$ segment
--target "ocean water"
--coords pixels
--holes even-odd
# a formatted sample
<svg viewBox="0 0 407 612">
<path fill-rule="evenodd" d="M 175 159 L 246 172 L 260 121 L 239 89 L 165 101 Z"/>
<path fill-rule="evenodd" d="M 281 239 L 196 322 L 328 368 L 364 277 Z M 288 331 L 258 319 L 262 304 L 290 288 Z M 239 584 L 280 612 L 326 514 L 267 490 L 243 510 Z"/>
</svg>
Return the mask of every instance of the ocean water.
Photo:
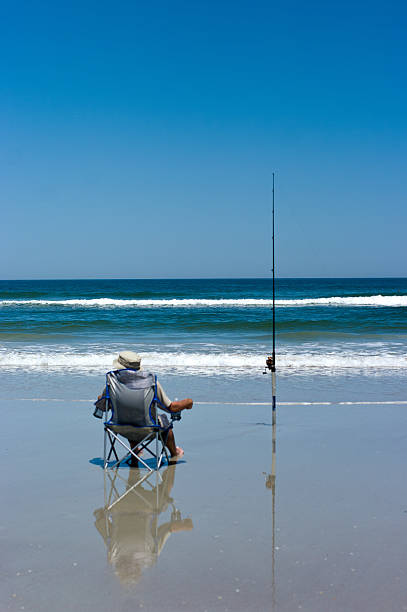
<svg viewBox="0 0 407 612">
<path fill-rule="evenodd" d="M 272 279 L 186 279 L 180 280 L 94 280 L 0 281 L 0 371 L 25 371 L 69 373 L 92 372 L 97 374 L 107 371 L 117 351 L 130 348 L 142 354 L 144 366 L 165 374 L 172 373 L 205 376 L 245 376 L 260 372 L 272 345 Z M 280 377 L 316 375 L 329 378 L 356 374 L 371 377 L 384 374 L 402 376 L 407 372 L 407 279 L 276 279 L 277 368 Z"/>
</svg>

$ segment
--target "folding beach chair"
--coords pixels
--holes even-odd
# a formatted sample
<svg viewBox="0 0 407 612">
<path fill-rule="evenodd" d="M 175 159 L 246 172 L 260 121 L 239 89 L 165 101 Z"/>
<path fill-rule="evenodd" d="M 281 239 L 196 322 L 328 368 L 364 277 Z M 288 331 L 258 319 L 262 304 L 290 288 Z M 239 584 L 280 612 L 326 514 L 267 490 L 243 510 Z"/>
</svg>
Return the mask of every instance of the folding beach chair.
<svg viewBox="0 0 407 612">
<path fill-rule="evenodd" d="M 154 469 L 140 456 L 144 450 L 155 459 L 155 470 L 159 470 L 164 456 L 169 460 L 165 445 L 169 431 L 172 427 L 172 423 L 162 426 L 157 415 L 157 407 L 165 408 L 157 397 L 157 377 L 151 373 L 146 371 L 122 369 L 108 372 L 106 376 L 106 400 L 104 426 L 104 469 L 117 466 L 133 457 L 152 473 Z M 126 453 L 120 458 L 118 454 L 116 444 L 124 448 Z M 115 460 L 114 464 L 109 466 L 109 461 L 113 454 Z M 126 442 L 121 438 L 126 438 Z M 136 445 L 138 449 L 135 453 Z"/>
</svg>

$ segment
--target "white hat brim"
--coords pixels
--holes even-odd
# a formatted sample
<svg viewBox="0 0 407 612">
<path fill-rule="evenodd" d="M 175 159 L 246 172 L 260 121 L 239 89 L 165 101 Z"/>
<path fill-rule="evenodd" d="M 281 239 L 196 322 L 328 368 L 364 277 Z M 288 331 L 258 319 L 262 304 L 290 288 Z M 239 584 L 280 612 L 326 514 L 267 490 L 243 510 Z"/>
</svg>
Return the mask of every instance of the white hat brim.
<svg viewBox="0 0 407 612">
<path fill-rule="evenodd" d="M 115 358 L 112 365 L 114 370 L 127 369 L 116 359 Z"/>
</svg>

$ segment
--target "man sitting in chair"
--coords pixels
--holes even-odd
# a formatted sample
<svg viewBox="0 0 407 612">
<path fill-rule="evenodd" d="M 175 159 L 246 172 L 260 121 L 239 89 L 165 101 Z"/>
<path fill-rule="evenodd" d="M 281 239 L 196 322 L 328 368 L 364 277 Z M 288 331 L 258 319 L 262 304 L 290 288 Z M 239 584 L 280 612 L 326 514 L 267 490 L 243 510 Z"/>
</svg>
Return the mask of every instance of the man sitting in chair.
<svg viewBox="0 0 407 612">
<path fill-rule="evenodd" d="M 132 378 L 134 378 L 136 372 L 141 371 L 141 356 L 132 351 L 122 351 L 113 362 L 113 369 L 117 371 L 122 370 L 120 374 L 121 382 L 131 387 Z M 188 398 L 178 401 L 171 401 L 166 394 L 157 379 L 156 387 L 156 391 L 160 406 L 164 410 L 169 413 L 179 413 L 186 409 L 191 409 L 193 405 L 193 400 Z M 168 432 L 165 444 L 169 451 L 172 459 L 175 460 L 183 456 L 184 452 L 181 447 L 176 446 L 173 430 L 171 427 Z M 158 420 L 161 427 L 167 428 L 171 425 L 167 416 L 163 413 L 158 415 Z M 138 466 L 137 458 L 131 457 L 131 466 L 136 467 Z M 137 444 L 133 444 L 132 440 L 128 438 L 133 451 L 137 452 Z M 99 401 L 104 396 L 104 392 L 98 397 Z"/>
</svg>

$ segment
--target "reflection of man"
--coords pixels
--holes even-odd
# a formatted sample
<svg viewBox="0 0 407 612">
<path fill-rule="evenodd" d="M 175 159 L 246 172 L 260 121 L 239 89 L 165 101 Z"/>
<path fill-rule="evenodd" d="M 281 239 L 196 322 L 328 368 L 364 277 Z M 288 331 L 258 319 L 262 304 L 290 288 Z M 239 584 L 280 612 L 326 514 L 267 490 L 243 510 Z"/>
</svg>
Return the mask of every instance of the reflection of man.
<svg viewBox="0 0 407 612">
<path fill-rule="evenodd" d="M 103 538 L 108 549 L 108 558 L 121 582 L 127 584 L 138 583 L 144 569 L 155 565 L 171 533 L 178 531 L 192 530 L 193 526 L 191 518 L 182 519 L 180 513 L 175 508 L 170 493 L 174 483 L 176 465 L 170 465 L 161 473 L 162 482 L 153 488 L 147 479 L 137 486 L 109 509 L 101 508 L 94 512 L 95 520 L 95 526 Z M 139 470 L 129 470 L 127 490 L 133 486 L 140 477 Z M 159 525 L 159 516 L 172 505 L 171 519 Z"/>
</svg>

